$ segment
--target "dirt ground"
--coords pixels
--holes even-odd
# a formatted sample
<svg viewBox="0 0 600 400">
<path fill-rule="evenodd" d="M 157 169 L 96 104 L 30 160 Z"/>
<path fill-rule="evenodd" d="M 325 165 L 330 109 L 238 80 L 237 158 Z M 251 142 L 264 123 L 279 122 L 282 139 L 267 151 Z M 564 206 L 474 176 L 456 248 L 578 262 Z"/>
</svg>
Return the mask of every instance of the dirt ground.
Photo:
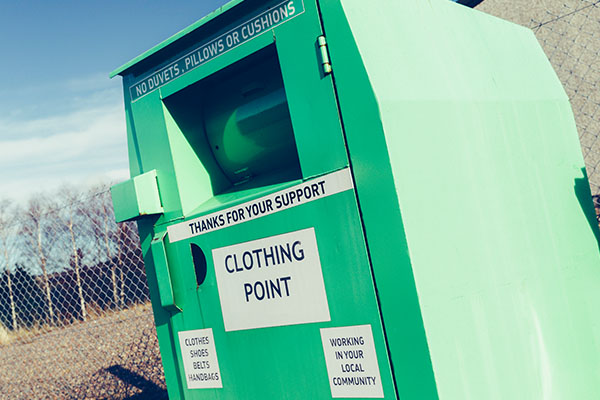
<svg viewBox="0 0 600 400">
<path fill-rule="evenodd" d="M 95 320 L 52 331 L 42 335 L 16 341 L 0 347 L 0 399 L 149 399 L 167 399 L 166 389 L 151 309 L 149 304 L 111 314 Z"/>
</svg>

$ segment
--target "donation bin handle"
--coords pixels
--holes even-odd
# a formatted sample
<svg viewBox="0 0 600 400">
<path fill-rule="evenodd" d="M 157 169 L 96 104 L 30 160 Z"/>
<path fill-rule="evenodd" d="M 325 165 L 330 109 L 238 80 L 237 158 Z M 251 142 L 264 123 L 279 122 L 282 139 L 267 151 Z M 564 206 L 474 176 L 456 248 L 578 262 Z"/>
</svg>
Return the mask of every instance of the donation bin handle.
<svg viewBox="0 0 600 400">
<path fill-rule="evenodd" d="M 175 302 L 170 274 L 164 241 L 167 232 L 165 231 L 155 235 L 151 243 L 151 252 L 155 267 L 156 275 L 161 306 L 172 313 L 183 311 Z"/>
</svg>

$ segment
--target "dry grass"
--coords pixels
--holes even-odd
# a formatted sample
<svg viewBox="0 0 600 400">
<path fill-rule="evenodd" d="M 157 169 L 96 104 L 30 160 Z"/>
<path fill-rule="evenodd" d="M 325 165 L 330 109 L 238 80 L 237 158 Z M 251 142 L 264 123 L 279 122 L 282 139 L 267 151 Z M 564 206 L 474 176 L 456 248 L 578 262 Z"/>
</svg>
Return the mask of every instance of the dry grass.
<svg viewBox="0 0 600 400">
<path fill-rule="evenodd" d="M 10 330 L 8 329 L 0 323 L 0 346 L 11 344 L 17 344 L 28 343 L 38 336 L 44 335 L 53 331 L 62 329 L 62 327 L 54 327 L 38 323 L 37 324 L 25 327 L 19 327 L 15 330 Z"/>
<path fill-rule="evenodd" d="M 0 345 L 6 345 L 10 343 L 13 339 L 13 337 L 11 333 L 0 323 Z"/>
<path fill-rule="evenodd" d="M 104 318 L 121 314 L 124 310 L 117 309 L 113 310 L 102 309 L 96 306 L 87 306 L 88 313 L 86 321 L 77 320 L 69 321 L 62 321 L 55 325 L 46 324 L 39 321 L 32 325 L 26 326 L 20 326 L 15 330 L 8 329 L 0 322 L 0 346 L 11 344 L 15 345 L 29 343 L 37 337 L 44 335 L 70 327 L 75 327 L 96 321 L 100 321 Z M 145 313 L 152 306 L 148 303 L 130 305 L 127 310 L 137 313 Z"/>
</svg>

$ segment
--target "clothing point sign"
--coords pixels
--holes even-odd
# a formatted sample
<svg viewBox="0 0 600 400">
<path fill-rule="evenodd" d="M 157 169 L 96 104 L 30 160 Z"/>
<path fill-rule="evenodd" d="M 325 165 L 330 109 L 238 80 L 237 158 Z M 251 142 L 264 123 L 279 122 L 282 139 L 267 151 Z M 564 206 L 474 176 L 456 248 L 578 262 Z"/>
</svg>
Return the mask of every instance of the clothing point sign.
<svg viewBox="0 0 600 400">
<path fill-rule="evenodd" d="M 330 316 L 314 228 L 301 230 L 216 249 L 212 252 L 225 330 L 231 331 L 307 323 L 329 321 Z"/>
<path fill-rule="evenodd" d="M 192 70 L 216 58 L 232 49 L 289 20 L 304 12 L 303 0 L 286 0 L 263 12 L 249 19 L 225 33 L 199 46 L 172 62 L 139 80 L 128 88 L 132 103 L 133 102 Z"/>
</svg>

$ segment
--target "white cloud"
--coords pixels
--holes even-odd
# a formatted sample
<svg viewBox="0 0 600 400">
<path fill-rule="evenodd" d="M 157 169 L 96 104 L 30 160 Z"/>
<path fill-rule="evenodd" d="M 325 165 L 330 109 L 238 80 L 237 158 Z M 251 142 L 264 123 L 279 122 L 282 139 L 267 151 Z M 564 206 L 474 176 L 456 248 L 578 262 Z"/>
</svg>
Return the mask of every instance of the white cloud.
<svg viewBox="0 0 600 400">
<path fill-rule="evenodd" d="M 21 121 L 28 119 L 43 119 L 65 114 L 73 111 L 122 102 L 121 79 L 110 79 L 104 74 L 92 74 L 86 76 L 72 77 L 64 81 L 50 80 L 46 81 L 24 82 L 16 88 L 0 87 L 0 106 L 2 110 L 0 117 L 0 133 L 4 134 L 5 123 L 10 123 L 13 119 Z"/>
<path fill-rule="evenodd" d="M 22 200 L 38 190 L 51 190 L 65 183 L 76 185 L 86 185 L 91 180 L 98 180 L 100 176 L 122 179 L 128 165 L 124 111 L 121 97 L 113 90 L 108 90 L 92 78 L 69 83 L 83 91 L 91 89 L 83 96 L 84 100 L 77 102 L 66 110 L 48 117 L 33 118 L 25 119 L 16 117 L 0 119 L 0 168 L 3 172 L 3 178 L 0 182 L 0 197 L 10 197 Z"/>
<path fill-rule="evenodd" d="M 119 106 L 80 111 L 67 115 L 58 116 L 41 120 L 18 122 L 13 122 L 12 131 L 18 133 L 19 139 L 0 141 L 0 166 L 9 168 L 13 165 L 47 162 L 53 162 L 80 157 L 102 148 L 111 147 L 117 144 L 125 144 L 124 123 L 123 112 Z"/>
</svg>

